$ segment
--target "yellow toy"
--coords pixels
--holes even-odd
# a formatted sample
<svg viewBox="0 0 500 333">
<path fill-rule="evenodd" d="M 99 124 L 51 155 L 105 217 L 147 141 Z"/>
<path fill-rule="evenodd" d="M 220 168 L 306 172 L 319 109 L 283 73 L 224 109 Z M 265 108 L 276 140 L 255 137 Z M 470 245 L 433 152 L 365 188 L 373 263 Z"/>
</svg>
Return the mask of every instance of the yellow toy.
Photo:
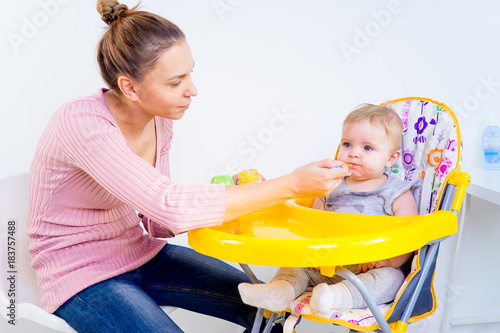
<svg viewBox="0 0 500 333">
<path fill-rule="evenodd" d="M 244 170 L 238 173 L 238 184 L 236 185 L 241 185 L 255 183 L 261 181 L 261 179 L 256 169 L 247 169 L 249 170 Z"/>
<path fill-rule="evenodd" d="M 402 118 L 404 128 L 400 160 L 388 171 L 394 176 L 403 179 L 422 178 L 424 184 L 419 204 L 419 215 L 406 217 L 354 215 L 315 210 L 310 208 L 314 199 L 289 200 L 260 211 L 246 215 L 220 226 L 189 231 L 189 244 L 198 252 L 225 260 L 240 263 L 254 283 L 259 283 L 247 265 L 285 266 L 292 267 L 320 267 L 322 274 L 329 276 L 337 274 L 349 280 L 359 288 L 369 308 L 352 310 L 338 310 L 328 313 L 316 313 L 309 308 L 307 293 L 297 299 L 290 310 L 292 314 L 285 324 L 285 331 L 291 332 L 299 316 L 316 321 L 341 325 L 357 331 L 405 332 L 410 322 L 430 316 L 436 309 L 436 300 L 432 284 L 434 270 L 440 241 L 457 232 L 457 218 L 470 176 L 460 171 L 461 161 L 461 142 L 458 122 L 454 114 L 446 105 L 424 98 L 405 98 L 384 103 L 395 109 Z M 352 273 L 342 268 L 342 265 L 374 261 L 415 251 L 412 269 L 393 304 L 376 306 Z M 272 313 L 264 332 L 268 332 L 280 314 Z M 252 332 L 257 332 L 261 318 L 257 318 Z"/>
</svg>

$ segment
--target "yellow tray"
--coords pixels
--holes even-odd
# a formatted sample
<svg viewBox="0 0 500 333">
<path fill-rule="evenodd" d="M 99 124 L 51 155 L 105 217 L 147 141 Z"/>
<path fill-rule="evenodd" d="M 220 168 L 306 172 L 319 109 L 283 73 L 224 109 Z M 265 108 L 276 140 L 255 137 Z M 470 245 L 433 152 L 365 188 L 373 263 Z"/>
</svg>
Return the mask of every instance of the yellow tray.
<svg viewBox="0 0 500 333">
<path fill-rule="evenodd" d="M 354 264 L 374 261 L 392 257 L 413 251 L 434 240 L 445 237 L 457 232 L 457 219 L 454 213 L 447 211 L 440 211 L 429 214 L 407 217 L 358 215 L 329 212 L 311 209 L 313 199 L 288 200 L 263 210 L 239 218 L 219 226 L 188 231 L 189 243 L 192 248 L 201 253 L 224 260 L 245 264 L 294 267 L 318 267 Z"/>
</svg>

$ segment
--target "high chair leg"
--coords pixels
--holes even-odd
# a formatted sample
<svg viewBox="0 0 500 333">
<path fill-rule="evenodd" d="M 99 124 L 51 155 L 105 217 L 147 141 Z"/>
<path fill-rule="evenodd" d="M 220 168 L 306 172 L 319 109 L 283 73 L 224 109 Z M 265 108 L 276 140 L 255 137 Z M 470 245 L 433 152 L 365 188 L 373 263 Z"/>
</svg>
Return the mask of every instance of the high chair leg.
<svg viewBox="0 0 500 333">
<path fill-rule="evenodd" d="M 264 309 L 263 309 L 258 308 L 256 316 L 253 325 L 251 333 L 259 333 L 260 328 L 264 315 Z M 261 283 L 260 282 L 247 264 L 240 264 L 241 267 L 252 283 L 257 284 Z"/>
<path fill-rule="evenodd" d="M 408 327 L 408 324 L 402 321 L 398 321 L 392 331 L 394 333 L 405 333 Z"/>
<path fill-rule="evenodd" d="M 377 305 L 373 300 L 369 292 L 366 287 L 357 276 L 348 270 L 342 267 L 336 267 L 336 273 L 340 276 L 353 283 L 357 289 L 358 289 L 366 303 L 370 309 L 373 315 L 377 321 L 383 333 L 391 333 L 392 331 L 388 324 Z"/>
<path fill-rule="evenodd" d="M 240 262 L 240 266 L 245 273 L 253 284 L 260 284 L 260 282 L 257 278 L 253 272 L 247 264 L 241 264 Z"/>
<path fill-rule="evenodd" d="M 278 317 L 278 314 L 274 312 L 272 312 L 272 313 L 268 320 L 267 321 L 266 325 L 264 329 L 263 333 L 269 333 L 274 325 L 276 324 L 276 321 Z"/>
<path fill-rule="evenodd" d="M 439 242 L 430 245 L 425 256 L 425 260 L 423 265 L 421 269 L 421 274 L 416 286 L 415 290 L 412 295 L 407 305 L 405 310 L 401 316 L 400 321 L 404 323 L 408 323 L 417 300 L 421 290 L 426 277 L 427 277 L 429 271 L 433 260 L 437 254 L 439 246 Z"/>
<path fill-rule="evenodd" d="M 263 319 L 264 313 L 265 310 L 260 308 L 257 311 L 255 319 L 253 325 L 251 333 L 259 333 L 260 327 Z"/>
</svg>

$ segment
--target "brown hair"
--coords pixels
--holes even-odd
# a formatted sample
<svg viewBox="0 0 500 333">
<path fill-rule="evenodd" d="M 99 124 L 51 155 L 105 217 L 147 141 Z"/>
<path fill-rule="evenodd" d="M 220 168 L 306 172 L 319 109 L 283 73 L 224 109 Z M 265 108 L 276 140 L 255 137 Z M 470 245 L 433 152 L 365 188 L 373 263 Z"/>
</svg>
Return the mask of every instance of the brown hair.
<svg viewBox="0 0 500 333">
<path fill-rule="evenodd" d="M 157 60 L 164 52 L 177 43 L 185 40 L 184 34 L 176 25 L 164 18 L 155 14 L 138 10 L 139 4 L 130 10 L 126 5 L 121 4 L 114 0 L 97 0 L 97 11 L 102 15 L 102 20 L 108 24 L 108 28 L 99 41 L 97 48 L 97 58 L 102 77 L 111 89 L 120 92 L 117 82 L 119 75 L 125 75 L 141 83 L 147 72 L 153 69 Z"/>
<path fill-rule="evenodd" d="M 390 140 L 394 151 L 399 150 L 401 142 L 403 129 L 401 118 L 393 109 L 387 106 L 368 104 L 362 104 L 355 108 L 344 120 L 343 125 L 345 127 L 364 120 L 368 120 L 373 125 L 383 129 Z"/>
</svg>

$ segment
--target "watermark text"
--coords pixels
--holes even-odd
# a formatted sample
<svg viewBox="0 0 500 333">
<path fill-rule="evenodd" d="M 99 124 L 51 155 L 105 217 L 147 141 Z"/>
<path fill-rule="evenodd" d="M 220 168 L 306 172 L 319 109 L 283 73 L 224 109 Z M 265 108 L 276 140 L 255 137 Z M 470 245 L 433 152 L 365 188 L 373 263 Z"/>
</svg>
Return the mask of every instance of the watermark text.
<svg viewBox="0 0 500 333">
<path fill-rule="evenodd" d="M 16 255 L 16 240 L 15 236 L 16 232 L 16 220 L 9 220 L 7 224 L 7 262 L 6 273 L 8 282 L 7 289 L 8 305 L 5 310 L 8 318 L 10 318 L 8 321 L 9 324 L 15 325 L 16 313 L 16 284 L 17 278 Z"/>
</svg>

